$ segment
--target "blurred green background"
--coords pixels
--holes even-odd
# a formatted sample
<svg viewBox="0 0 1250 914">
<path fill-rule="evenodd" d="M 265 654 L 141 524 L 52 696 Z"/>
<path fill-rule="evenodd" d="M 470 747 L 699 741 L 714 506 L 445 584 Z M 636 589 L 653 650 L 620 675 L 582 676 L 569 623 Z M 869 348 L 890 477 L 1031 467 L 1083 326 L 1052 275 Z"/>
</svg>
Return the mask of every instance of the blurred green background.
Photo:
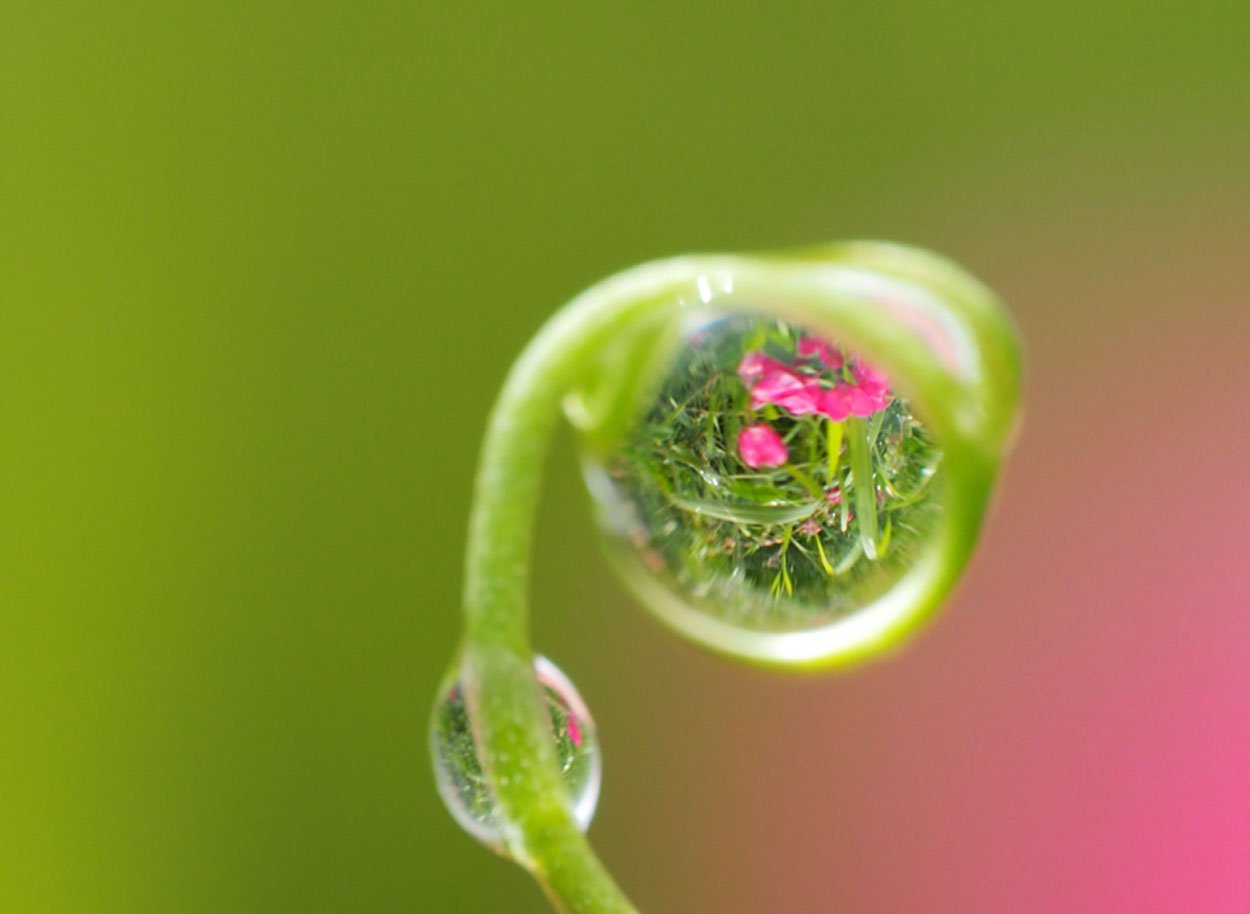
<svg viewBox="0 0 1250 914">
<path fill-rule="evenodd" d="M 886 237 L 946 252 L 999 289 L 1029 340 L 1031 417 L 985 549 L 955 607 L 900 658 L 833 679 L 781 679 L 712 660 L 676 641 L 631 604 L 598 556 L 565 435 L 554 455 L 535 568 L 536 643 L 575 679 L 600 720 L 606 787 L 592 838 L 645 911 L 1112 911 L 1133 885 L 1165 910 L 1244 911 L 1245 807 L 1178 796 L 1176 821 L 1139 820 L 1155 774 L 1102 810 L 1124 783 L 1108 759 L 1210 735 L 1208 763 L 1172 759 L 1157 778 L 1208 779 L 1245 748 L 1246 712 L 1209 703 L 1248 685 L 1231 661 L 1218 683 L 1168 666 L 1178 655 L 1209 672 L 1250 641 L 1238 615 L 1211 615 L 1212 642 L 1177 642 L 1166 621 L 1179 606 L 1198 630 L 1211 607 L 1244 606 L 1241 590 L 1104 589 L 1146 574 L 1233 577 L 1210 543 L 1243 544 L 1239 465 L 1182 463 L 1244 443 L 1246 238 L 1250 236 L 1250 5 L 1231 2 L 756 4 L 111 3 L 8 0 L 0 14 L 0 904 L 2 912 L 542 912 L 546 905 L 525 874 L 475 848 L 439 807 L 425 754 L 427 704 L 456 642 L 462 542 L 478 436 L 505 369 L 543 319 L 584 285 L 640 260 L 692 250 L 752 250 L 855 237 Z M 1073 874 L 1073 867 L 1152 829 L 1173 834 L 1201 804 L 1192 834 L 1228 833 L 1217 848 L 1152 846 Z M 1191 733 L 1132 683 L 1185 680 L 1210 727 Z M 1114 620 L 1163 592 L 1149 645 L 1130 641 Z M 1056 821 L 1018 811 L 1040 781 Z M 1135 539 L 1183 520 L 1186 532 L 1146 550 Z M 1221 512 L 1188 514 L 1202 494 L 1225 500 Z M 1129 727 L 1119 708 L 1156 708 Z M 1098 745 L 1096 759 L 1056 751 Z"/>
</svg>

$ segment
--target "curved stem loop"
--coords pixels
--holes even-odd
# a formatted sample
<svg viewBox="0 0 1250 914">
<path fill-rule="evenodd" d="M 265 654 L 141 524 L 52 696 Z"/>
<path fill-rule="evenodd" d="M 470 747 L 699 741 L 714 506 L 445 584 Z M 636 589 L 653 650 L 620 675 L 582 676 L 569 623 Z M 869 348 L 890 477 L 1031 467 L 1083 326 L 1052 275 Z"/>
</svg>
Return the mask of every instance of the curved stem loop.
<svg viewBox="0 0 1250 914">
<path fill-rule="evenodd" d="M 688 308 L 767 311 L 843 334 L 904 381 L 941 438 L 949 487 L 946 533 L 931 561 L 933 567 L 893 613 L 827 640 L 818 654 L 787 653 L 781 641 L 772 660 L 781 663 L 839 662 L 864 656 L 898 639 L 936 606 L 950 588 L 971 547 L 988 496 L 990 479 L 1013 424 L 1019 365 L 1012 332 L 988 293 L 959 271 L 933 256 L 890 245 L 849 245 L 775 259 L 726 257 L 681 258 L 637 268 L 605 281 L 573 301 L 540 331 L 508 376 L 490 420 L 477 477 L 465 569 L 465 629 L 461 671 L 482 765 L 505 819 L 508 853 L 534 873 L 558 910 L 580 914 L 629 914 L 635 910 L 592 851 L 567 809 L 542 698 L 534 679 L 527 613 L 529 555 L 546 449 L 564 399 L 593 373 L 608 345 L 657 315 L 674 324 Z M 858 476 L 871 473 L 862 430 L 853 421 L 849 431 L 855 488 L 873 496 Z M 614 411 L 628 410 L 629 402 L 610 397 L 586 418 L 589 435 L 610 435 Z M 621 372 L 639 374 L 655 352 L 642 345 L 643 356 L 613 366 Z M 735 649 L 694 628 L 684 631 L 733 654 Z M 906 309 L 888 298 L 901 287 L 912 291 Z M 870 517 L 876 507 L 866 501 L 857 508 Z M 614 381 L 626 387 L 640 378 L 627 376 Z"/>
</svg>

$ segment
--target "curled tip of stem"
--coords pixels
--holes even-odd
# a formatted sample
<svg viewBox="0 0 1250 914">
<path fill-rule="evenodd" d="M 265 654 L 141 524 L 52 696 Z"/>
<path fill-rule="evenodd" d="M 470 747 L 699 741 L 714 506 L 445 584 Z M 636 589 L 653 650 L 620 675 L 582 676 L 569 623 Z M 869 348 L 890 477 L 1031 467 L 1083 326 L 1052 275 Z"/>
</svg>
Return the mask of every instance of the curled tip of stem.
<svg viewBox="0 0 1250 914">
<path fill-rule="evenodd" d="M 938 606 L 959 575 L 975 540 L 995 471 L 1016 419 L 1019 366 L 1014 332 L 989 291 L 942 258 L 894 245 L 855 243 L 768 257 L 696 256 L 649 264 L 610 278 L 575 299 L 546 325 L 513 368 L 496 405 L 482 451 L 467 554 L 464 659 L 472 688 L 472 726 L 484 776 L 506 823 L 510 854 L 534 873 L 557 909 L 580 914 L 628 914 L 635 910 L 595 855 L 570 812 L 553 743 L 552 721 L 535 686 L 526 601 L 530 547 L 544 454 L 563 402 L 594 452 L 620 446 L 648 397 L 657 398 L 656 367 L 689 329 L 690 314 L 765 314 L 769 321 L 747 325 L 726 350 L 730 367 L 681 401 L 666 387 L 658 415 L 673 417 L 689 440 L 669 442 L 660 418 L 651 423 L 666 457 L 636 464 L 643 484 L 693 537 L 700 565 L 683 567 L 666 544 L 641 534 L 631 561 L 631 586 L 666 623 L 707 647 L 748 660 L 793 668 L 851 663 L 896 644 Z M 861 605 L 830 616 L 797 617 L 745 635 L 713 607 L 685 598 L 675 582 L 723 560 L 770 584 L 772 606 L 790 605 L 802 593 L 828 594 L 855 575 L 878 582 Z M 600 499 L 604 522 L 628 540 L 639 502 Z M 930 435 L 941 444 L 941 487 L 928 483 L 937 463 L 922 464 Z M 886 387 L 894 383 L 924 419 L 923 429 L 901 402 Z M 918 505 L 938 506 L 923 542 Z M 608 471 L 590 481 L 610 494 L 620 477 Z M 884 578 L 879 569 L 906 560 L 906 573 Z M 851 359 L 833 339 L 871 358 L 871 364 Z"/>
</svg>

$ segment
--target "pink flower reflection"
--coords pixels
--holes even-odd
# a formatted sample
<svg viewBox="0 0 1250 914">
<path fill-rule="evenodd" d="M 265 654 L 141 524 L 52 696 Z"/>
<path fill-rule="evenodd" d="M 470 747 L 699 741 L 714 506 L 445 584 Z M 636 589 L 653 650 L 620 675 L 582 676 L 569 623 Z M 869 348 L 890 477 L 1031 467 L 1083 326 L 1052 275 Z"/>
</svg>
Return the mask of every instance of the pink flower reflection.
<svg viewBox="0 0 1250 914">
<path fill-rule="evenodd" d="M 779 434 L 770 425 L 758 424 L 743 429 L 739 435 L 738 444 L 739 455 L 744 463 L 752 469 L 780 466 L 788 460 L 788 450 Z"/>
<path fill-rule="evenodd" d="M 834 345 L 816 337 L 804 336 L 799 339 L 797 346 L 797 355 L 802 358 L 817 358 L 827 369 L 836 370 L 843 366 L 843 358 Z"/>
<path fill-rule="evenodd" d="M 819 401 L 822 391 L 819 381 L 796 374 L 785 368 L 779 368 L 765 373 L 751 389 L 752 407 L 757 408 L 770 404 L 783 408 L 796 416 L 811 415 L 819 410 Z"/>
<path fill-rule="evenodd" d="M 819 414 L 833 421 L 840 421 L 850 416 L 867 417 L 886 408 L 891 400 L 888 375 L 858 357 L 851 362 L 849 381 L 843 374 L 844 358 L 834 345 L 814 337 L 802 336 L 797 345 L 798 358 L 817 359 L 830 376 L 811 374 L 812 366 L 798 363 L 790 365 L 772 358 L 757 350 L 744 355 L 738 366 L 738 375 L 750 392 L 752 408 L 757 409 L 767 405 L 777 406 L 797 417 Z"/>
</svg>

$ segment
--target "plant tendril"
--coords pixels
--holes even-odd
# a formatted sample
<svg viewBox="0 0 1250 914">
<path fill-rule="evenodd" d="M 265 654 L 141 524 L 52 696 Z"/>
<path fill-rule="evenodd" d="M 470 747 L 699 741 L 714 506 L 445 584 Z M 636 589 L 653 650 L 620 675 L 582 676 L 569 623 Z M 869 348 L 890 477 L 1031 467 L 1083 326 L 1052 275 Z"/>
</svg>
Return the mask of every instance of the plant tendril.
<svg viewBox="0 0 1250 914">
<path fill-rule="evenodd" d="M 542 328 L 511 370 L 490 417 L 477 475 L 465 567 L 465 635 L 450 677 L 462 688 L 476 767 L 499 828 L 497 848 L 533 873 L 557 910 L 574 914 L 624 914 L 636 911 L 592 850 L 572 812 L 553 735 L 553 721 L 568 721 L 564 749 L 583 742 L 583 725 L 565 704 L 554 717 L 537 681 L 528 631 L 529 558 L 545 453 L 562 409 L 576 423 L 595 473 L 587 473 L 608 529 L 633 544 L 616 563 L 644 604 L 677 631 L 712 650 L 757 663 L 794 668 L 846 665 L 894 646 L 942 603 L 966 563 L 984 514 L 995 472 L 1014 428 L 1020 369 L 1015 334 L 991 293 L 956 267 L 932 254 L 885 243 L 853 243 L 765 257 L 701 256 L 660 261 L 620 273 L 577 297 Z M 660 380 L 678 352 L 694 352 L 670 396 Z M 764 620 L 751 631 L 729 619 L 716 601 L 740 599 L 735 618 Z M 650 511 L 667 512 L 666 537 L 648 525 Z M 449 764 L 436 738 L 435 765 Z M 759 580 L 747 594 L 726 590 Z"/>
</svg>

